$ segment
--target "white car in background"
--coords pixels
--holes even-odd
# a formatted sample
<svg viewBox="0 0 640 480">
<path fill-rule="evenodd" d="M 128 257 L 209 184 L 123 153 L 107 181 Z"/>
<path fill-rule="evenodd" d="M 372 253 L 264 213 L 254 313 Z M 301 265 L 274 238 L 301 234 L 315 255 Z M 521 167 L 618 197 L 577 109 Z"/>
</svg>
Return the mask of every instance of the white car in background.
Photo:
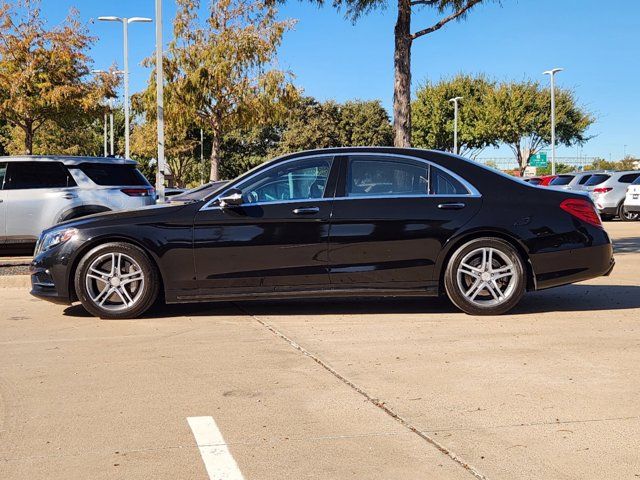
<svg viewBox="0 0 640 480">
<path fill-rule="evenodd" d="M 624 203 L 624 207 L 627 215 L 635 215 L 640 217 L 640 177 L 638 177 L 627 189 L 626 195 Z"/>
<path fill-rule="evenodd" d="M 143 175 L 137 170 L 135 161 L 102 157 L 35 156 L 0 157 L 0 244 L 34 243 L 43 230 L 63 221 L 102 212 L 137 208 L 155 203 L 155 191 Z"/>
</svg>

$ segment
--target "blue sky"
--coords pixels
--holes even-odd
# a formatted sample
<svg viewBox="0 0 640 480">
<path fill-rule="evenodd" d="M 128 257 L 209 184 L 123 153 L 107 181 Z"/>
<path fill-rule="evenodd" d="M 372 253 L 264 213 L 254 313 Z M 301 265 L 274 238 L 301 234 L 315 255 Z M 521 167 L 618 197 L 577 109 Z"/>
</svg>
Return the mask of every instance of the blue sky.
<svg viewBox="0 0 640 480">
<path fill-rule="evenodd" d="M 640 3 L 636 0 L 619 0 L 611 3 L 594 0 L 502 0 L 477 7 L 464 22 L 447 25 L 439 31 L 415 41 L 412 54 L 414 87 L 427 79 L 436 80 L 461 72 L 486 74 L 497 79 L 532 79 L 547 82 L 540 72 L 558 66 L 566 69 L 557 76 L 558 86 L 574 89 L 579 101 L 598 118 L 589 133 L 594 136 L 582 149 L 582 155 L 621 158 L 626 144 L 627 153 L 640 155 L 640 88 L 640 66 L 638 48 L 640 33 Z M 354 25 L 329 6 L 321 8 L 304 2 L 289 1 L 280 8 L 281 17 L 298 19 L 295 30 L 287 34 L 280 52 L 279 67 L 294 72 L 296 84 L 308 94 L 320 99 L 380 99 L 389 112 L 391 107 L 393 78 L 393 34 L 395 1 L 388 10 L 376 12 L 362 18 Z M 77 7 L 84 22 L 101 15 L 154 17 L 154 0 L 42 0 L 43 16 L 51 23 L 60 22 L 70 7 Z M 154 52 L 154 24 L 132 24 L 129 31 L 130 48 L 131 92 L 144 88 L 150 71 L 140 66 L 142 59 Z M 117 23 L 95 22 L 89 29 L 98 39 L 92 51 L 95 68 L 106 68 L 114 62 L 122 64 L 122 29 Z M 174 0 L 164 0 L 165 41 L 169 39 L 175 7 Z M 413 18 L 414 30 L 434 22 L 434 13 L 425 9 L 416 11 Z M 576 149 L 559 147 L 558 156 L 576 156 Z M 509 156 L 509 149 L 496 152 L 487 149 L 482 156 Z"/>
</svg>

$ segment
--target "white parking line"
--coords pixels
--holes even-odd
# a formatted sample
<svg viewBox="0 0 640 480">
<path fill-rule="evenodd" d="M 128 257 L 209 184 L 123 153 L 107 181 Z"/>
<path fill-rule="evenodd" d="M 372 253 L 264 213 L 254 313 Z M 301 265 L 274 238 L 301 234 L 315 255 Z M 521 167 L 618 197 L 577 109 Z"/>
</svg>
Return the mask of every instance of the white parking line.
<svg viewBox="0 0 640 480">
<path fill-rule="evenodd" d="M 211 480 L 245 480 L 228 448 L 225 441 L 212 416 L 202 416 L 200 417 L 188 417 L 187 420 L 192 431 L 203 460 L 208 475 Z"/>
</svg>

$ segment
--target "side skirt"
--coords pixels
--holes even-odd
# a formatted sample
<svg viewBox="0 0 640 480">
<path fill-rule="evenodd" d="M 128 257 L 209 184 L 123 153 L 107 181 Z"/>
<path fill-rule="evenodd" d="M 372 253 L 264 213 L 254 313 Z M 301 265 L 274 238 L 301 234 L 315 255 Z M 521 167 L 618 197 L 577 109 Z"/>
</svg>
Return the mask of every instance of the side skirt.
<svg viewBox="0 0 640 480">
<path fill-rule="evenodd" d="M 330 297 L 334 298 L 347 297 L 421 297 L 429 296 L 432 297 L 439 295 L 439 288 L 436 286 L 419 289 L 388 289 L 366 288 L 340 289 L 328 289 L 293 291 L 283 291 L 248 293 L 233 293 L 206 295 L 194 294 L 188 295 L 180 294 L 172 295 L 171 292 L 167 292 L 166 303 L 214 302 L 215 301 L 234 301 L 264 299 L 278 299 L 323 298 Z"/>
</svg>

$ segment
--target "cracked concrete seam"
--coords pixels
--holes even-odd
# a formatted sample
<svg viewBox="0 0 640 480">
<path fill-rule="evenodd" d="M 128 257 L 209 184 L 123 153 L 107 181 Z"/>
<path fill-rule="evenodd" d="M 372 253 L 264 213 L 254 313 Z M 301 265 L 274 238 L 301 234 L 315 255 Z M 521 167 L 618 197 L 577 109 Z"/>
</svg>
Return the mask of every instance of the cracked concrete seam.
<svg viewBox="0 0 640 480">
<path fill-rule="evenodd" d="M 429 435 L 412 424 L 407 420 L 387 406 L 381 401 L 373 397 L 362 388 L 357 385 L 338 372 L 332 367 L 317 356 L 271 325 L 245 309 L 236 303 L 233 304 L 242 312 L 252 318 L 272 333 L 286 342 L 295 349 L 311 359 L 322 367 L 342 382 L 358 393 L 371 403 L 380 409 L 404 427 L 424 440 L 465 470 L 479 480 L 488 480 L 486 476 L 459 456 Z"/>
</svg>

